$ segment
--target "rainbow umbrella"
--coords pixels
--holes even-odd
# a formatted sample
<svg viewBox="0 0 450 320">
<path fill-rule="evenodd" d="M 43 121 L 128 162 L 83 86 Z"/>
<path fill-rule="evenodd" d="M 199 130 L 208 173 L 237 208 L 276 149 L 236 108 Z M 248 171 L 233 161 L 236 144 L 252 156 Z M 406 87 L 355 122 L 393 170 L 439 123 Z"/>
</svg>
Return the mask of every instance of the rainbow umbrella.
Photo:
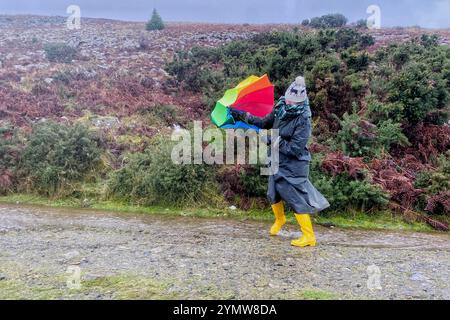
<svg viewBox="0 0 450 320">
<path fill-rule="evenodd" d="M 234 88 L 226 91 L 224 96 L 217 103 L 211 115 L 212 122 L 220 128 L 229 129 L 235 128 L 252 129 L 259 130 L 259 128 L 234 120 L 230 113 L 229 107 L 245 112 L 248 112 L 253 115 L 262 118 L 271 113 L 274 105 L 274 87 L 267 75 L 261 77 L 251 76 L 240 83 Z"/>
</svg>

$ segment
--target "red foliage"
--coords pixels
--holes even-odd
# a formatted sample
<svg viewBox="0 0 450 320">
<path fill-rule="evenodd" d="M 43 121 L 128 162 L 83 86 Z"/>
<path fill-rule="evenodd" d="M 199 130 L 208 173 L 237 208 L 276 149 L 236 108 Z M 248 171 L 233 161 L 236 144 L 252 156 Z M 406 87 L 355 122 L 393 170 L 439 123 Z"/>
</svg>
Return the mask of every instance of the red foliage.
<svg viewBox="0 0 450 320">
<path fill-rule="evenodd" d="M 224 197 L 228 200 L 232 200 L 236 196 L 245 193 L 245 189 L 242 185 L 239 178 L 242 170 L 242 166 L 237 165 L 235 166 L 230 166 L 225 168 L 219 172 L 218 176 L 218 180 L 221 186 Z"/>
<path fill-rule="evenodd" d="M 325 146 L 321 144 L 317 143 L 311 143 L 309 147 L 310 152 L 314 153 L 312 154 L 323 153 L 328 152 L 328 148 Z"/>
<path fill-rule="evenodd" d="M 359 178 L 363 176 L 363 171 L 367 169 L 367 165 L 363 163 L 363 158 L 354 158 L 344 155 L 342 151 L 340 151 L 333 153 L 328 153 L 322 163 L 322 167 L 324 171 L 330 174 L 335 175 L 343 173 L 347 173 L 354 178 Z"/>
<path fill-rule="evenodd" d="M 424 164 L 413 155 L 411 154 L 405 154 L 404 157 L 397 160 L 396 161 L 399 167 L 400 167 L 411 177 L 415 177 L 417 173 L 429 168 L 431 166 Z"/>
<path fill-rule="evenodd" d="M 447 190 L 436 195 L 429 197 L 427 203 L 425 210 L 431 212 L 431 213 L 450 214 L 450 190 Z"/>
<path fill-rule="evenodd" d="M 450 149 L 450 125 L 445 125 L 441 126 L 420 124 L 405 130 L 411 143 L 411 146 L 403 148 L 399 147 L 391 153 L 396 157 L 401 159 L 406 154 L 411 154 L 425 164 L 429 163 L 431 159 L 436 159 L 441 154 Z"/>
<path fill-rule="evenodd" d="M 71 85 L 76 93 L 76 98 L 78 105 L 85 109 L 90 109 L 93 113 L 104 116 L 113 114 L 120 117 L 129 116 L 151 106 L 155 105 L 157 94 L 145 88 L 139 83 L 137 79 L 126 78 L 115 81 L 109 85 L 100 81 L 95 82 L 81 81 L 74 81 Z"/>
<path fill-rule="evenodd" d="M 8 119 L 13 125 L 20 126 L 27 126 L 32 121 L 43 118 L 51 118 L 60 117 L 64 109 L 60 103 L 58 96 L 53 90 L 49 90 L 45 95 L 39 95 L 20 91 L 9 86 L 0 86 L 0 118 Z"/>
<path fill-rule="evenodd" d="M 6 191 L 12 188 L 13 186 L 14 175 L 9 171 L 7 170 L 3 172 L 0 172 L 0 191 Z"/>
<path fill-rule="evenodd" d="M 414 182 L 415 176 L 409 172 L 404 170 L 391 159 L 380 160 L 376 159 L 370 165 L 372 178 L 374 182 L 378 184 L 386 191 L 390 193 L 393 200 L 401 204 L 401 206 L 407 209 L 411 208 L 417 200 L 418 196 L 422 194 L 423 190 L 414 188 Z"/>
<path fill-rule="evenodd" d="M 156 105 L 172 105 L 181 106 L 186 119 L 199 119 L 199 117 L 204 116 L 204 105 L 200 97 L 191 93 L 183 92 L 178 92 L 176 96 L 171 95 L 158 88 L 147 88 L 145 83 L 134 77 L 124 77 L 116 80 L 107 85 L 107 82 L 101 81 L 92 82 L 86 81 L 73 81 L 70 86 L 73 91 L 76 95 L 77 104 L 83 109 L 89 109 L 94 113 L 102 116 L 113 115 L 120 117 L 124 117 L 132 115 Z"/>
<path fill-rule="evenodd" d="M 257 198 L 248 196 L 248 190 L 242 185 L 240 177 L 243 170 L 246 170 L 246 166 L 237 165 L 233 166 L 229 166 L 220 171 L 217 177 L 217 179 L 221 187 L 223 193 L 226 200 L 230 202 L 234 202 L 238 207 L 244 210 L 247 210 L 253 207 L 263 209 L 267 207 L 267 200 L 264 198 Z"/>
<path fill-rule="evenodd" d="M 407 209 L 411 208 L 417 200 L 419 195 L 423 194 L 423 190 L 414 188 L 414 181 L 417 170 L 424 167 L 413 156 L 402 159 L 397 163 L 394 159 L 373 160 L 368 166 L 363 162 L 363 158 L 354 158 L 346 156 L 340 151 L 332 153 L 328 153 L 323 161 L 322 166 L 323 170 L 328 173 L 334 175 L 345 173 L 356 179 L 364 177 L 364 172 L 366 172 L 373 182 L 381 186 L 387 192 L 391 195 L 391 199 L 399 203 L 402 207 Z"/>
</svg>

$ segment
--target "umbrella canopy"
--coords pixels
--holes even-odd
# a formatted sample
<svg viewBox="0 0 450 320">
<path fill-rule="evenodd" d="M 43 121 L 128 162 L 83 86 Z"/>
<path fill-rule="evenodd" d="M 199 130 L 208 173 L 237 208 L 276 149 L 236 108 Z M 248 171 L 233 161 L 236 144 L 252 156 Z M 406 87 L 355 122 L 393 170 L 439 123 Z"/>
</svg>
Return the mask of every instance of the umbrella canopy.
<svg viewBox="0 0 450 320">
<path fill-rule="evenodd" d="M 251 76 L 240 83 L 234 88 L 226 91 L 224 96 L 217 103 L 211 115 L 212 122 L 218 127 L 228 129 L 232 128 L 257 129 L 256 127 L 245 124 L 241 122 L 235 122 L 229 111 L 230 107 L 244 112 L 248 112 L 253 115 L 259 117 L 264 117 L 272 112 L 274 104 L 274 87 L 267 75 L 261 77 Z"/>
</svg>

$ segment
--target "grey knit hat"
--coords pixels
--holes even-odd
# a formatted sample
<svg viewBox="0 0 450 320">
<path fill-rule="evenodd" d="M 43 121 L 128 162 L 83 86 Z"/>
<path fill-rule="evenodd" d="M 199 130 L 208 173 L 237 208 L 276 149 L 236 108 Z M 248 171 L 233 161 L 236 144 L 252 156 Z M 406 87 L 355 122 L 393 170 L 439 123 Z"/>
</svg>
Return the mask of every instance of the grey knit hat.
<svg viewBox="0 0 450 320">
<path fill-rule="evenodd" d="M 303 76 L 300 76 L 296 78 L 296 79 L 290 86 L 287 90 L 285 94 L 285 99 L 296 103 L 300 103 L 304 102 L 307 98 L 307 92 L 306 87 L 305 80 Z"/>
</svg>

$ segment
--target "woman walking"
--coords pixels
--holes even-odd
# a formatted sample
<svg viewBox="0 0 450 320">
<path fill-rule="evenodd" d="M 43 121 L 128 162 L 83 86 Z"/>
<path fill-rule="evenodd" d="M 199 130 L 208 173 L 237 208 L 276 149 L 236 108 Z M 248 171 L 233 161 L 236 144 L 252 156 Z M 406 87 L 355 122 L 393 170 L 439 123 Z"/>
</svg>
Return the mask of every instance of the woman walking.
<svg viewBox="0 0 450 320">
<path fill-rule="evenodd" d="M 304 78 L 300 76 L 291 85 L 286 92 L 284 97 L 280 98 L 272 113 L 263 119 L 251 115 L 231 108 L 231 115 L 236 119 L 258 127 L 262 129 L 279 129 L 279 138 L 271 143 L 277 144 L 279 149 L 279 172 L 269 177 L 268 195 L 275 217 L 275 222 L 270 231 L 271 236 L 277 236 L 286 222 L 285 211 L 285 204 L 294 210 L 296 219 L 300 226 L 302 233 L 302 237 L 291 242 L 292 246 L 303 247 L 316 245 L 316 239 L 313 229 L 310 215 L 315 214 L 329 207 L 329 203 L 325 198 L 309 181 L 309 166 L 311 159 L 311 155 L 307 147 L 312 132 L 311 125 L 311 112 Z"/>
</svg>

